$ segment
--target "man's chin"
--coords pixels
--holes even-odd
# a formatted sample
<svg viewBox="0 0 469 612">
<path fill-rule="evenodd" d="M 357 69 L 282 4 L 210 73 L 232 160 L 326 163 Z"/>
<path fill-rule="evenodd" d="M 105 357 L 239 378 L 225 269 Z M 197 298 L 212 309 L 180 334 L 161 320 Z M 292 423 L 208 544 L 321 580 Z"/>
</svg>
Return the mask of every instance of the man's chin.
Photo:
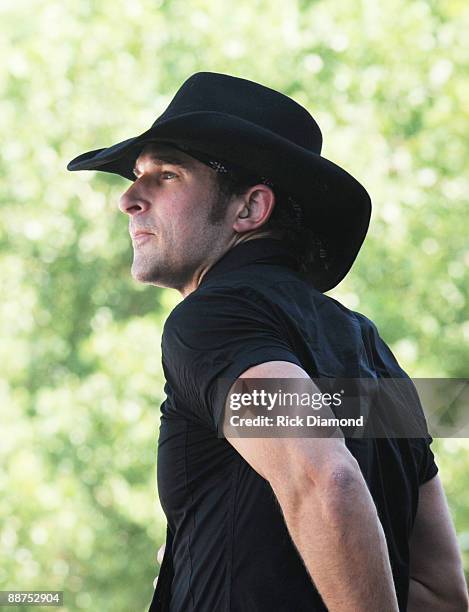
<svg viewBox="0 0 469 612">
<path fill-rule="evenodd" d="M 133 265 L 131 268 L 131 275 L 134 280 L 141 283 L 155 283 L 157 279 L 155 273 L 150 270 L 141 268 L 141 267 Z"/>
<path fill-rule="evenodd" d="M 132 265 L 131 270 L 131 275 L 134 280 L 139 283 L 146 284 L 150 284 L 154 286 L 165 288 L 171 287 L 173 286 L 172 282 L 168 279 L 163 278 L 161 271 L 157 271 L 153 269 L 144 268 L 136 265 Z"/>
</svg>

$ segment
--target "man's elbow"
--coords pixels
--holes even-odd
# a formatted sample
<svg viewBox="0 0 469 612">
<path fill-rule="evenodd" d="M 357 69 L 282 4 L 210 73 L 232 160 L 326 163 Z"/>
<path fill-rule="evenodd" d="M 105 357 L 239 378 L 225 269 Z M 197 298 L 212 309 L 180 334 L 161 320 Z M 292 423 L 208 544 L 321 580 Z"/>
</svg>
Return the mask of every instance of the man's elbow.
<svg viewBox="0 0 469 612">
<path fill-rule="evenodd" d="M 372 499 L 356 460 L 352 457 L 352 461 L 343 462 L 332 466 L 322 478 L 318 479 L 317 484 L 319 493 L 324 509 L 324 511 L 332 522 L 342 523 L 345 518 L 350 516 L 350 508 L 355 506 L 355 502 L 363 501 L 364 497 Z"/>
<path fill-rule="evenodd" d="M 281 505 L 287 505 L 291 507 L 297 507 L 305 501 L 309 504 L 313 500 L 320 505 L 324 519 L 328 517 L 332 520 L 341 520 L 340 516 L 346 511 L 345 505 L 356 493 L 363 493 L 363 489 L 367 490 L 357 462 L 352 455 L 341 457 L 319 470 L 315 466 L 305 462 L 298 461 L 293 474 L 287 480 L 277 481 L 271 479 L 270 483 Z"/>
<path fill-rule="evenodd" d="M 344 461 L 335 464 L 330 467 L 323 476 L 319 475 L 317 478 L 320 486 L 334 496 L 341 496 L 348 493 L 352 489 L 356 487 L 358 482 L 363 480 L 360 470 L 357 463 L 352 456 L 352 460 Z"/>
</svg>

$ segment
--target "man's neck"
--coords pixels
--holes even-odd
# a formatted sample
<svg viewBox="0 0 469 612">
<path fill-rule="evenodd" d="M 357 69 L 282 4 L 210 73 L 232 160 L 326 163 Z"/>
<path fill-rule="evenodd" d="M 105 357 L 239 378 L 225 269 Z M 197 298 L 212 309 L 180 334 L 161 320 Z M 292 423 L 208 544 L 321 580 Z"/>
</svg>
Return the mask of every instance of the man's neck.
<svg viewBox="0 0 469 612">
<path fill-rule="evenodd" d="M 237 245 L 253 240 L 266 237 L 276 238 L 280 239 L 276 234 L 276 233 L 270 230 L 248 232 L 236 235 L 230 243 L 218 254 L 217 258 L 212 261 L 202 268 L 197 271 L 196 272 L 191 282 L 178 290 L 184 299 L 199 287 L 202 280 L 209 270 L 227 253 Z"/>
</svg>

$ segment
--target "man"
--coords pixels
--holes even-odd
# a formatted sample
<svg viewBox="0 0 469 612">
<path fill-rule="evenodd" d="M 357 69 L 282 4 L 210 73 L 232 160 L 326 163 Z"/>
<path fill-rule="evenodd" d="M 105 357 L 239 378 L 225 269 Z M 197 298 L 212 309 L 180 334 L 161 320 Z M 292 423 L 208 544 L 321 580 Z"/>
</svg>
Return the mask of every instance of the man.
<svg viewBox="0 0 469 612">
<path fill-rule="evenodd" d="M 327 437 L 220 437 L 227 394 L 219 380 L 299 379 L 314 389 L 313 377 L 401 378 L 406 376 L 370 320 L 323 294 L 340 282 L 352 265 L 367 232 L 371 207 L 367 191 L 349 174 L 320 155 L 322 135 L 311 114 L 288 97 L 251 81 L 214 73 L 196 73 L 183 84 L 169 106 L 146 133 L 116 145 L 83 154 L 69 164 L 69 170 L 99 170 L 116 173 L 134 182 L 120 199 L 120 210 L 128 215 L 134 253 L 132 276 L 140 282 L 177 289 L 184 298 L 167 318 L 162 339 L 163 366 L 166 382 L 158 448 L 158 484 L 160 500 L 168 520 L 166 550 L 151 610 L 193 611 L 329 611 L 462 610 L 467 609 L 467 593 L 455 534 L 430 446 L 431 438 L 344 438 L 336 433 Z"/>
</svg>

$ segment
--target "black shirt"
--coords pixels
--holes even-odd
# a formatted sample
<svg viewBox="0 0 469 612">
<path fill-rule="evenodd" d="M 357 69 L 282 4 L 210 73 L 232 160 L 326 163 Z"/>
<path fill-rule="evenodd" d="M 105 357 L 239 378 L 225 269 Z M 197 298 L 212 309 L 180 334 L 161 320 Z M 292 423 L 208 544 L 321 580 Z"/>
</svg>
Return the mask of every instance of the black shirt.
<svg viewBox="0 0 469 612">
<path fill-rule="evenodd" d="M 216 383 L 219 377 L 236 378 L 250 367 L 264 362 L 280 360 L 298 364 L 313 378 L 324 376 L 349 378 L 406 376 L 371 320 L 314 289 L 294 268 L 294 262 L 282 243 L 269 237 L 238 244 L 220 259 L 203 278 L 198 288 L 174 308 L 165 323 L 162 346 L 166 399 L 162 405 L 157 468 L 159 497 L 172 537 L 166 555 L 172 560 L 173 575 L 170 581 L 170 612 L 309 612 L 326 610 L 290 537 L 272 488 L 225 439 L 218 437 L 217 428 L 224 405 Z M 346 439 L 347 447 L 357 460 L 375 502 L 386 537 L 400 610 L 406 610 L 409 579 L 409 538 L 416 513 L 419 486 L 438 472 L 428 437 L 408 439 Z"/>
</svg>

